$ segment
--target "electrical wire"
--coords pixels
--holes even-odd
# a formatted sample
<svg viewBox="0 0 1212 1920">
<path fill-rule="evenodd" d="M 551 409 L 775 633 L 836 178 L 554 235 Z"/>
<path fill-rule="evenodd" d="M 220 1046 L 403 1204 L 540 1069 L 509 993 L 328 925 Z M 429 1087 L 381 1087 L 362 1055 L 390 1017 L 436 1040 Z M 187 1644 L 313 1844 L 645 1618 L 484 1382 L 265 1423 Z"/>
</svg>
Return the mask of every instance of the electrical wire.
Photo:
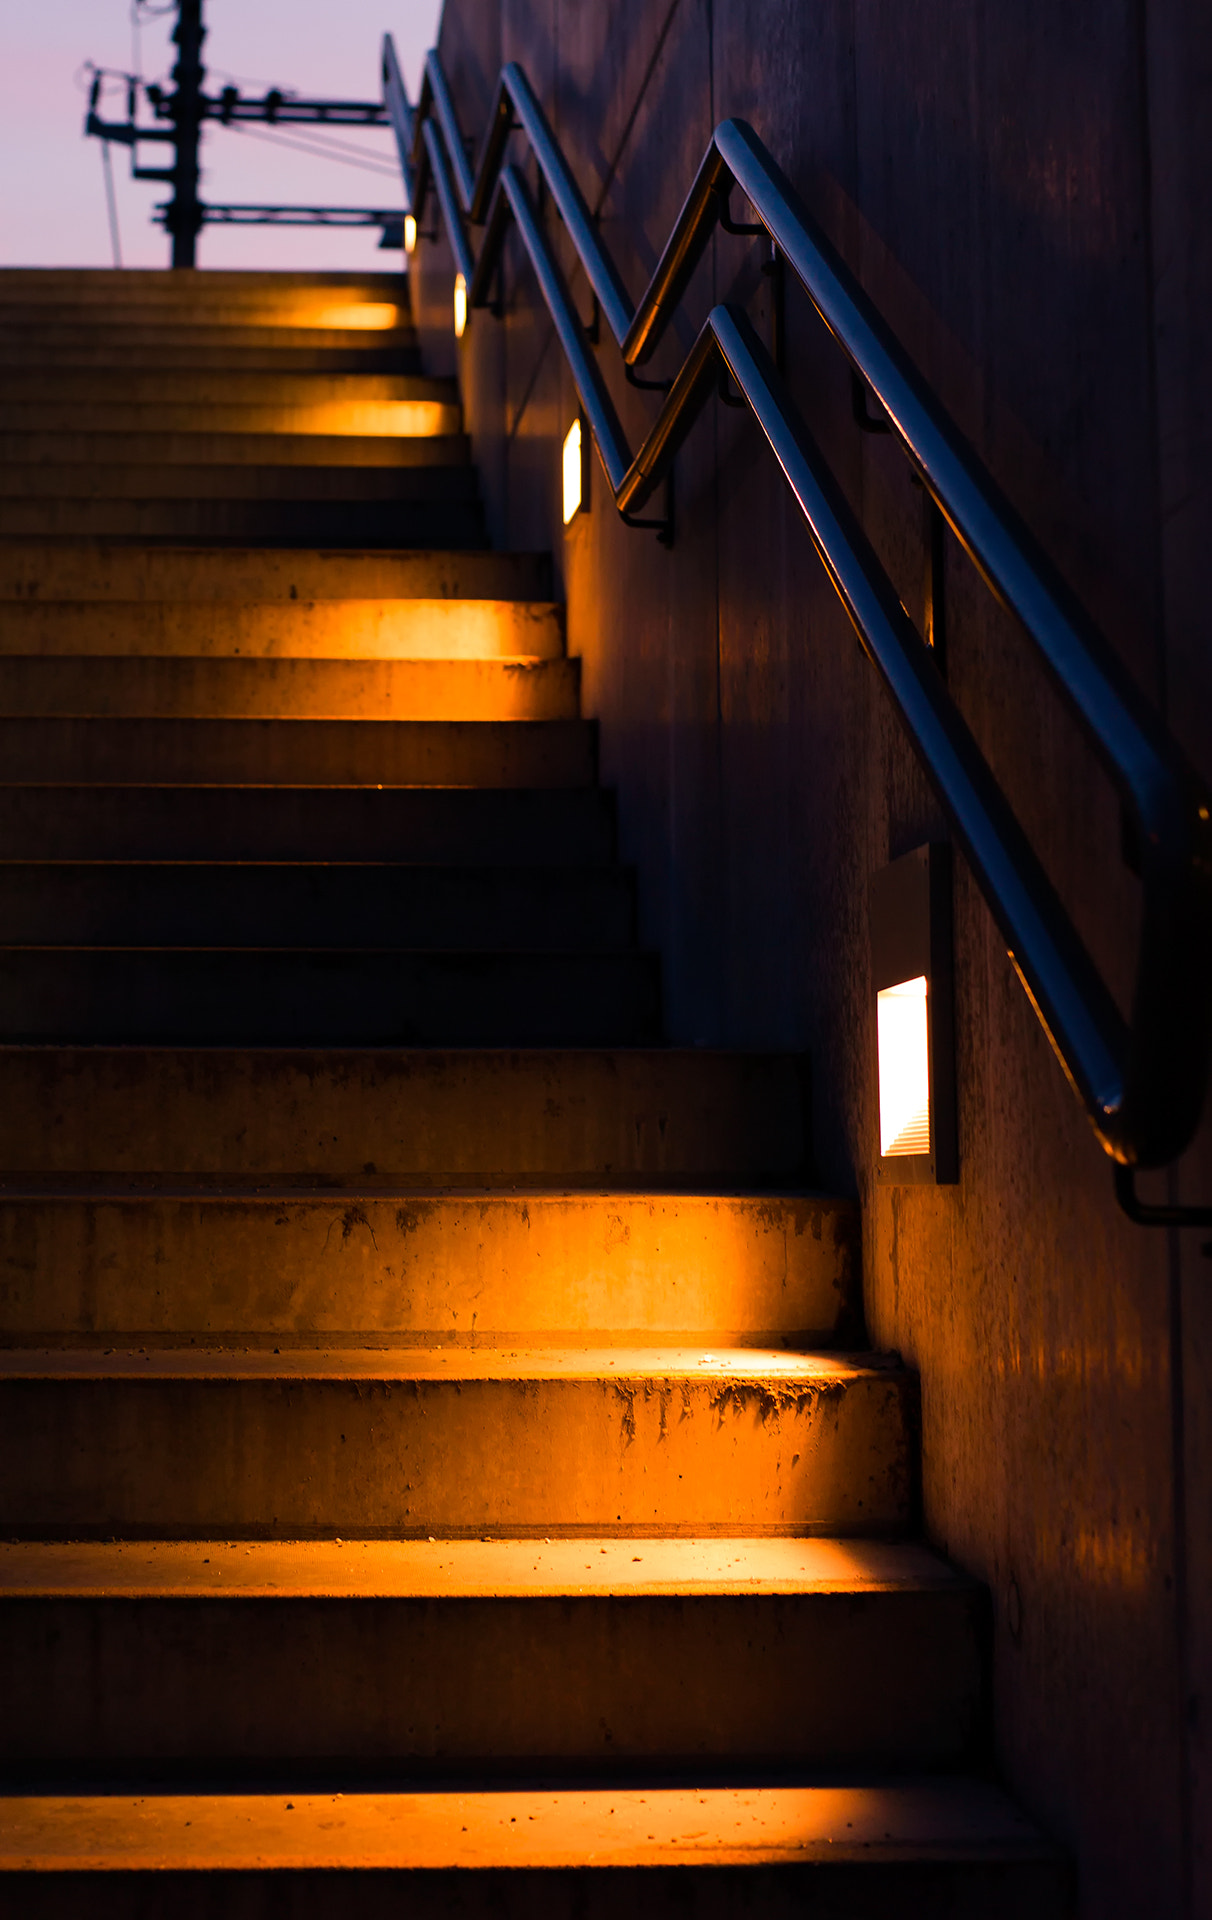
<svg viewBox="0 0 1212 1920">
<path fill-rule="evenodd" d="M 292 128 L 292 138 L 296 129 L 305 128 L 301 138 L 323 146 L 325 151 L 334 155 L 338 152 L 389 165 L 383 154 L 338 138 L 330 138 L 328 127 L 331 123 L 285 123 Z M 249 123 L 242 121 L 232 121 L 227 124 L 239 131 L 246 131 Z M 385 133 L 392 131 L 388 125 L 382 125 L 379 130 Z M 317 124 L 321 131 L 311 131 Z"/>
<path fill-rule="evenodd" d="M 348 157 L 340 152 L 317 143 L 309 143 L 287 136 L 255 130 L 244 123 L 231 122 L 229 128 L 249 138 L 284 148 L 288 148 L 315 157 L 322 158 L 399 181 L 399 168 L 386 162 L 381 164 L 373 161 Z"/>
</svg>

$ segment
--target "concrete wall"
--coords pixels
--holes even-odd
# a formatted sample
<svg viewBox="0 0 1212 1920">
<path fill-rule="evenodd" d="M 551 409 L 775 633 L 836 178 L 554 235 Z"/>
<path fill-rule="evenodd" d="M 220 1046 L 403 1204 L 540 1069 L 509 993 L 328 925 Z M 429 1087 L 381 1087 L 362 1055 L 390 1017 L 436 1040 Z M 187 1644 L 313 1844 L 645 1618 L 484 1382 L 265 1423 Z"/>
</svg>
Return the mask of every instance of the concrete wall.
<svg viewBox="0 0 1212 1920">
<path fill-rule="evenodd" d="M 929 1535 L 992 1589 L 997 1758 L 1006 1778 L 1077 1859 L 1085 1916 L 1194 1915 L 1212 1912 L 1212 1274 L 1198 1237 L 1134 1229 L 1115 1210 L 1107 1166 L 1053 1059 L 965 867 L 957 865 L 956 930 L 961 1181 L 954 1189 L 876 1190 L 875 1038 L 865 909 L 869 874 L 942 824 L 751 423 L 718 405 L 701 420 L 677 466 L 675 548 L 621 526 L 603 493 L 565 535 L 557 513 L 558 448 L 576 403 L 551 329 L 516 250 L 504 272 L 505 318 L 476 315 L 459 355 L 464 396 L 498 540 L 553 549 L 591 713 L 601 717 L 603 776 L 618 787 L 626 851 L 640 868 L 645 935 L 663 951 L 671 1038 L 811 1050 L 819 1181 L 863 1200 L 866 1310 L 872 1340 L 903 1352 L 923 1376 L 923 1511 Z M 440 40 L 465 127 L 479 133 L 501 59 L 520 59 L 537 88 L 633 296 L 641 293 L 717 119 L 750 118 L 1081 597 L 1207 773 L 1212 770 L 1212 673 L 1202 578 L 1212 544 L 1212 241 L 1204 214 L 1212 160 L 1212 15 L 1193 0 L 970 0 L 762 0 L 447 0 Z M 1128 982 L 1136 906 L 1113 797 L 1011 625 L 950 546 L 946 582 L 949 683 L 1116 990 Z M 788 379 L 912 613 L 922 610 L 926 564 L 922 500 L 890 443 L 855 429 L 845 367 L 796 289 L 787 291 Z M 714 299 L 740 299 L 764 327 L 770 298 L 755 243 L 719 234 L 654 370 L 672 371 Z M 423 245 L 414 278 L 433 358 L 449 353 L 449 261 Z M 624 384 L 612 343 L 598 353 L 634 446 L 656 407 Z M 1169 1182 L 1185 1198 L 1212 1199 L 1212 1129 Z"/>
</svg>

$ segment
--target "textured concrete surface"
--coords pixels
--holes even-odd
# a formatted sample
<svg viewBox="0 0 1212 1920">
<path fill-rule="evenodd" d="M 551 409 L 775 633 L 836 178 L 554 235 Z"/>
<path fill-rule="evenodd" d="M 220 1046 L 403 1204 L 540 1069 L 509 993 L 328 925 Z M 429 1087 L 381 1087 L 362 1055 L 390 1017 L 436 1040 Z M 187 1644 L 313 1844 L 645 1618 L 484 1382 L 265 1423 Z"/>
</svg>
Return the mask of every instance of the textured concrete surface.
<svg viewBox="0 0 1212 1920">
<path fill-rule="evenodd" d="M 854 1209 L 809 1197 L 804 1073 L 798 1058 L 626 1046 L 662 1037 L 657 957 L 637 950 L 630 872 L 618 866 L 614 811 L 596 783 L 596 733 L 576 718 L 577 668 L 557 655 L 239 657 L 230 614 L 240 582 L 279 624 L 304 574 L 340 609 L 375 570 L 359 552 L 342 568 L 239 552 L 197 600 L 225 612 L 228 651 L 0 654 L 6 937 L 0 995 L 8 1030 L 41 1042 L 2 1049 L 6 1221 L 0 1393 L 0 1553 L 0 1758 L 12 1782 L 222 1781 L 232 1830 L 241 1780 L 531 1780 L 855 1778 L 987 1761 L 987 1593 L 916 1542 L 918 1390 L 896 1354 L 871 1355 L 853 1309 Z M 221 540 L 311 531 L 325 550 L 349 537 L 419 538 L 407 501 L 450 495 L 451 464 L 86 462 L 66 442 L 46 464 L 41 502 L 66 557 L 16 555 L 5 584 L 44 639 L 100 573 L 105 621 L 124 607 L 128 643 L 152 597 L 137 568 L 80 548 L 100 506 L 130 533 L 148 476 L 164 476 L 159 521 Z M 900 1889 L 962 1897 L 977 1876 L 1020 1898 L 1036 1877 L 1005 1824 L 965 1860 L 920 1842 Z M 586 907 L 607 856 L 625 916 L 600 943 L 592 911 L 549 917 L 501 945 L 500 885 L 513 875 L 513 935 L 526 902 L 560 904 L 558 846 L 579 835 Z M 405 825 L 419 935 L 373 911 L 391 826 Z M 90 1904 L 69 1874 L 18 1872 L 0 1894 Z M 244 355 L 218 329 L 195 390 L 225 361 L 246 400 L 257 395 Z M 460 565 L 387 556 L 418 602 Z M 259 812 L 262 864 L 231 876 L 236 824 Z M 158 833 L 160 859 L 105 861 L 106 838 Z M 189 602 L 199 563 L 174 552 L 153 572 Z M 385 348 L 285 349 L 287 355 L 361 355 L 371 406 Z M 423 1864 L 455 1880 L 455 1905 L 499 1895 L 496 1880 Z M 102 321 L 95 340 L 58 338 L 54 357 L 118 353 Z M 264 866 L 273 836 L 302 848 L 308 869 Z M 178 1908 L 168 1867 L 133 1902 Z M 215 1880 L 183 1868 L 187 1901 L 209 1903 Z M 718 1177 L 731 1172 L 792 1195 L 746 1196 Z M 158 1339 L 99 1324 L 163 1318 Z M 342 912 L 342 890 L 361 882 L 372 911 Z M 518 1049 L 579 1037 L 604 1051 Z M 872 1861 L 860 1846 L 843 1857 L 864 1886 Z M 321 1273 L 335 1232 L 354 1258 Z M 542 1194 L 508 1176 L 533 1160 Z M 246 1326 L 207 1337 L 216 1309 Z M 901 1861 L 883 1857 L 874 1881 L 896 1884 Z M 369 818 L 379 834 L 377 867 L 358 828 Z M 813 1319 L 837 1352 L 806 1349 Z M 60 1321 L 41 1348 L 29 1316 Z"/>
<path fill-rule="evenodd" d="M 672 1178 L 800 1183 L 810 1151 L 804 1128 L 805 1063 L 786 1057 L 656 1049 L 587 1050 L 463 1049 L 386 1050 L 66 1048 L 0 1048 L 0 1156 L 11 1180 L 26 1175 L 108 1174 L 267 1180 L 336 1181 L 373 1192 L 376 1181 L 410 1176 L 479 1186 L 497 1177 L 593 1180 L 609 1187 L 637 1177 L 646 1185 Z"/>
<path fill-rule="evenodd" d="M 382 1920 L 406 1902 L 409 1915 L 545 1915 L 592 1920 L 626 1911 L 664 1916 L 690 1905 L 709 1920 L 733 1916 L 829 1914 L 864 1920 L 889 1912 L 938 1920 L 1057 1920 L 1066 1907 L 1064 1870 L 1039 1835 L 993 1788 L 946 1777 L 850 1787 L 611 1786 L 593 1791 L 397 1792 L 328 1791 L 199 1793 L 152 1791 L 9 1798 L 0 1848 L 0 1913 L 130 1915 L 247 1916 L 269 1912 L 308 1920 L 333 1913 L 333 1870 L 340 1869 L 340 1911 L 356 1920 Z M 604 1870 L 588 1878 L 576 1868 L 588 1855 Z"/>
<path fill-rule="evenodd" d="M 573 1542 L 363 1542 L 251 1547 L 197 1540 L 175 1547 L 0 1547 L 1 1666 L 6 1700 L 0 1760 L 26 1784 L 34 1768 L 164 1771 L 179 1763 L 269 1772 L 289 1760 L 294 1781 L 338 1765 L 349 1779 L 395 1765 L 440 1783 L 442 1767 L 507 1777 L 552 1762 L 602 1768 L 725 1776 L 773 1762 L 832 1767 L 834 1781 L 881 1770 L 963 1765 L 982 1733 L 981 1652 L 984 1600 L 980 1590 L 918 1547 L 867 1547 L 857 1542 L 608 1540 L 592 1537 Z"/>
<path fill-rule="evenodd" d="M 602 768 L 619 789 L 623 852 L 639 866 L 642 925 L 661 950 L 672 1031 L 680 1040 L 811 1046 L 822 1177 L 863 1199 L 865 1309 L 876 1341 L 901 1348 L 923 1372 L 923 1500 L 930 1533 L 992 1586 L 997 1752 L 1010 1780 L 1076 1857 L 1083 1914 L 1204 1913 L 1212 1896 L 1212 1616 L 1203 1602 L 1212 1574 L 1212 1309 L 1200 1240 L 1133 1229 L 1115 1210 L 1108 1175 L 962 864 L 955 886 L 961 1184 L 952 1190 L 877 1188 L 874 1005 L 868 986 L 867 883 L 874 869 L 940 830 L 939 816 L 749 422 L 718 407 L 700 423 L 677 464 L 675 549 L 621 527 L 601 493 L 565 535 L 556 512 L 557 453 L 575 402 L 529 274 L 513 252 L 504 277 L 505 324 L 477 314 L 461 349 L 461 394 L 497 537 L 554 548 L 567 587 L 569 648 L 583 657 L 585 710 L 600 719 Z M 559 0 L 447 0 L 441 37 L 465 128 L 476 131 L 500 59 L 526 65 L 634 298 L 641 293 L 716 119 L 737 113 L 752 121 L 1132 673 L 1208 773 L 1212 710 L 1204 576 L 1210 529 L 1212 239 L 1203 213 L 1212 25 L 1189 0 L 1052 8 L 755 5 L 747 0 L 579 8 Z M 949 683 L 1117 994 L 1128 991 L 1136 904 L 1113 796 L 1017 633 L 948 542 L 945 578 Z M 888 441 L 856 430 L 844 364 L 793 287 L 786 297 L 787 378 L 913 616 L 923 618 L 926 552 L 921 498 Z M 670 373 L 711 299 L 736 298 L 767 328 L 770 296 L 753 242 L 718 234 L 652 371 Z M 634 447 L 657 403 L 626 388 L 612 344 L 597 354 Z M 1184 1198 L 1212 1193 L 1212 1128 L 1175 1177 Z M 436 325 L 443 261 L 423 254 L 418 277 Z"/>
<path fill-rule="evenodd" d="M 407 1200 L 329 1197 L 231 1200 L 36 1198 L 0 1202 L 0 1342 L 6 1345 L 106 1344 L 198 1337 L 250 1336 L 255 1343 L 309 1342 L 467 1345 L 501 1336 L 521 1344 L 569 1344 L 572 1330 L 595 1347 L 691 1334 L 718 1346 L 843 1344 L 857 1324 L 856 1213 L 847 1203 L 802 1196 L 515 1193 L 418 1192 Z"/>
<path fill-rule="evenodd" d="M 180 1537 L 233 1533 L 249 1538 L 333 1533 L 403 1535 L 589 1531 L 904 1533 L 913 1519 L 915 1381 L 896 1366 L 752 1347 L 715 1354 L 691 1343 L 681 1347 L 507 1349 L 503 1347 L 212 1350 L 204 1347 L 0 1351 L 0 1529 L 22 1538 Z"/>
<path fill-rule="evenodd" d="M 795 1862 L 804 1852 L 828 1861 L 843 1856 L 911 1860 L 921 1848 L 961 1859 L 1011 1847 L 1026 1857 L 1046 1857 L 1046 1848 L 1021 1815 L 990 1787 L 947 1779 L 882 1786 L 600 1790 L 592 1793 L 330 1794 L 208 1796 L 193 1794 L 7 1800 L 0 1872 L 128 1865 L 142 1870 L 178 1867 L 323 1866 L 572 1866 L 588 1852 L 605 1851 L 614 1864 L 749 1864 L 762 1860 Z"/>
</svg>

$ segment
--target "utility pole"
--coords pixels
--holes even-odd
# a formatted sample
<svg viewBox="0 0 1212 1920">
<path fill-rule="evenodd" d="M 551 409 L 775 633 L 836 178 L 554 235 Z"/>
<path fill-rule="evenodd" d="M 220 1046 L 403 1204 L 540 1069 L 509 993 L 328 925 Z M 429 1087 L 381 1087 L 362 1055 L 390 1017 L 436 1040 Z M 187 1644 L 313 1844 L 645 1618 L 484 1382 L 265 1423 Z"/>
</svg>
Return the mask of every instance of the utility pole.
<svg viewBox="0 0 1212 1920">
<path fill-rule="evenodd" d="M 235 85 L 212 97 L 203 93 L 204 0 L 174 0 L 178 20 L 171 36 L 178 50 L 171 93 L 127 73 L 127 117 L 125 122 L 108 122 L 99 115 L 105 70 L 95 69 L 85 133 L 130 149 L 133 179 L 165 182 L 172 187 L 172 198 L 156 208 L 156 217 L 171 235 L 171 267 L 194 268 L 198 233 L 207 222 L 246 225 L 372 225 L 383 229 L 383 245 L 402 246 L 404 212 L 391 209 L 339 207 L 326 208 L 255 205 L 207 206 L 199 198 L 199 152 L 202 123 L 337 126 L 387 126 L 392 123 L 384 102 L 302 98 L 273 87 L 261 99 L 243 99 Z M 153 168 L 139 165 L 138 148 L 145 141 L 173 146 L 173 165 Z M 138 117 L 140 87 L 153 114 L 150 123 Z"/>
<path fill-rule="evenodd" d="M 167 210 L 166 223 L 172 242 L 171 264 L 175 268 L 193 268 L 196 262 L 196 239 L 204 218 L 199 199 L 199 150 L 201 125 L 206 112 L 201 88 L 204 76 L 202 53 L 205 30 L 202 23 L 202 0 L 178 0 L 178 18 L 172 37 L 179 50 L 172 77 L 176 84 L 170 103 L 175 129 L 175 162 L 172 170 L 173 198 Z"/>
</svg>

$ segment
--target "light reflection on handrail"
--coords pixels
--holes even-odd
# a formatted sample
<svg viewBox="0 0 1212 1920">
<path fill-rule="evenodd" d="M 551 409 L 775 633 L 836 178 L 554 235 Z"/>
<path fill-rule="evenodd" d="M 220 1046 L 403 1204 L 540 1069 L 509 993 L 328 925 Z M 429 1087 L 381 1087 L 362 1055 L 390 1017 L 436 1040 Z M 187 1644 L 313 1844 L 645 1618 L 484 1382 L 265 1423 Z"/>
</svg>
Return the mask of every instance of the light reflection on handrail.
<svg viewBox="0 0 1212 1920">
<path fill-rule="evenodd" d="M 1106 1151 L 1126 1167 L 1166 1164 L 1190 1141 L 1202 1109 L 1212 1028 L 1212 833 L 1208 797 L 1115 658 L 749 125 L 730 119 L 717 128 L 645 295 L 633 306 L 526 75 L 515 62 L 503 69 L 473 177 L 438 56 L 431 53 L 416 117 L 413 157 L 429 149 L 429 168 L 415 166 L 421 199 L 431 170 L 457 259 L 470 257 L 462 216 L 487 228 L 471 274 L 463 267 L 472 308 L 483 307 L 511 216 L 519 232 L 566 356 L 616 504 L 627 515 L 649 499 L 726 364 L 783 468 L 822 560 L 866 650 L 879 670 L 1007 944 L 1023 985 Z M 878 561 L 743 313 L 714 309 L 633 461 L 603 378 L 521 173 L 504 159 L 513 131 L 522 131 L 628 369 L 653 356 L 736 185 L 859 374 L 885 410 L 893 432 L 988 586 L 1025 627 L 1134 819 L 1144 906 L 1130 1025 L 1125 1021 L 1087 953 Z M 431 113 L 441 125 L 461 205 L 443 188 Z"/>
</svg>

